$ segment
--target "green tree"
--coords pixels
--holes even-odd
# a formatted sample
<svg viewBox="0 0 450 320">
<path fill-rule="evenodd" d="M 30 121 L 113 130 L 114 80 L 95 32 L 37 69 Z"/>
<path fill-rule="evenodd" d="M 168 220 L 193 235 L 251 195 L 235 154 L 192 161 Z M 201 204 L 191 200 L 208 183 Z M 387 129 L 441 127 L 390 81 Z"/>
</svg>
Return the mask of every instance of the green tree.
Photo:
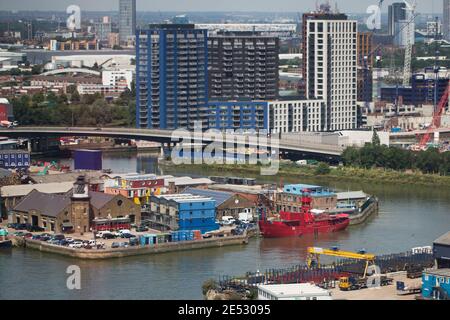
<svg viewBox="0 0 450 320">
<path fill-rule="evenodd" d="M 317 166 L 315 170 L 315 174 L 318 175 L 326 175 L 330 173 L 331 171 L 330 167 L 327 163 L 321 162 L 317 165 Z"/>
<path fill-rule="evenodd" d="M 347 147 L 344 151 L 342 155 L 342 158 L 344 165 L 349 166 L 359 166 L 361 165 L 360 160 L 360 151 L 358 148 L 352 147 Z"/>
<path fill-rule="evenodd" d="M 43 69 L 44 68 L 40 65 L 36 65 L 32 66 L 31 74 L 32 73 L 34 75 L 41 74 Z"/>
<path fill-rule="evenodd" d="M 428 150 L 418 153 L 416 163 L 416 167 L 422 171 L 424 173 L 437 173 L 440 171 L 441 163 L 441 156 L 438 149 L 433 148 L 429 148 Z"/>
<path fill-rule="evenodd" d="M 43 93 L 37 93 L 33 95 L 32 100 L 34 106 L 36 106 L 44 102 L 45 101 L 45 97 L 44 97 Z"/>
<path fill-rule="evenodd" d="M 373 132 L 372 143 L 373 146 L 380 146 L 381 144 L 381 142 L 378 134 L 376 130 L 374 128 Z"/>
<path fill-rule="evenodd" d="M 70 99 L 72 103 L 78 103 L 82 100 L 81 99 L 80 95 L 76 89 L 75 88 L 75 92 L 74 90 L 72 94 L 71 92 L 71 97 Z"/>
</svg>

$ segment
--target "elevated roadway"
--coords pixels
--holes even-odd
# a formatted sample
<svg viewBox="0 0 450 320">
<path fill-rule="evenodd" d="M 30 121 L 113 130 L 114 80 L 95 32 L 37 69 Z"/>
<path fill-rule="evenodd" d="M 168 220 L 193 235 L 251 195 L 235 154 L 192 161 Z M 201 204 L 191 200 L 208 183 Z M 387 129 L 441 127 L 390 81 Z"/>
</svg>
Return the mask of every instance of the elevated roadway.
<svg viewBox="0 0 450 320">
<path fill-rule="evenodd" d="M 13 128 L 0 128 L 0 136 L 15 138 L 62 137 L 67 136 L 93 136 L 119 138 L 140 140 L 144 140 L 162 143 L 177 143 L 181 141 L 172 139 L 173 135 L 173 131 L 169 130 L 144 129 L 122 128 L 113 128 L 63 127 L 17 127 Z M 309 154 L 324 157 L 331 157 L 336 158 L 340 157 L 345 147 L 340 146 L 307 142 L 298 142 L 280 141 L 279 148 L 279 152 L 286 153 Z M 209 143 L 214 142 L 233 143 L 238 140 L 239 135 L 222 137 L 213 141 L 208 137 L 199 132 L 191 132 L 191 138 L 193 143 Z M 271 148 L 270 139 L 267 144 L 259 147 L 263 147 Z M 249 147 L 258 147 L 250 143 Z"/>
</svg>

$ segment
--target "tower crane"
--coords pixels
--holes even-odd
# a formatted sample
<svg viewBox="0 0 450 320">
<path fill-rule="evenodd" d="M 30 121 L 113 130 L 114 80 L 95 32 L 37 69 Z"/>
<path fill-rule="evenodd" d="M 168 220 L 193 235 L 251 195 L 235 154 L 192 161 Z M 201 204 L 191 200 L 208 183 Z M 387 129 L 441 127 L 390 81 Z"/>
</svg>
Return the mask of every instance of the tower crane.
<svg viewBox="0 0 450 320">
<path fill-rule="evenodd" d="M 407 44 L 405 50 L 405 57 L 403 75 L 403 86 L 408 86 L 410 82 L 411 74 L 411 69 L 412 51 L 413 43 L 411 39 L 414 37 L 414 31 L 415 13 L 417 5 L 417 1 L 415 0 L 410 3 L 408 1 L 404 0 L 405 5 L 406 3 L 406 9 L 405 7 L 406 12 L 410 12 L 411 19 L 407 23 Z"/>
<path fill-rule="evenodd" d="M 422 151 L 426 150 L 428 142 L 430 141 L 431 136 L 433 132 L 440 128 L 442 116 L 444 112 L 448 105 L 449 100 L 450 88 L 450 81 L 438 105 L 434 112 L 432 122 L 428 128 L 426 132 L 418 144 L 411 147 L 411 150 L 416 151 Z"/>
</svg>

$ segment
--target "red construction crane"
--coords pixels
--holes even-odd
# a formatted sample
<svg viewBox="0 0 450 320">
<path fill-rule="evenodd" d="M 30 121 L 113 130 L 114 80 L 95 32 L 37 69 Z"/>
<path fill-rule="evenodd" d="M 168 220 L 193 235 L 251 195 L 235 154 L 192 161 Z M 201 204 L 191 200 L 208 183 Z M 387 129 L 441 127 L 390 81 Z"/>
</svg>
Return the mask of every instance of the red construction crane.
<svg viewBox="0 0 450 320">
<path fill-rule="evenodd" d="M 412 150 L 417 151 L 425 150 L 427 145 L 430 140 L 431 136 L 435 130 L 439 129 L 441 125 L 441 119 L 444 112 L 448 104 L 449 99 L 450 87 L 450 81 L 445 91 L 434 113 L 432 122 L 430 126 L 428 127 L 427 131 L 420 141 L 419 144 L 413 147 Z"/>
</svg>

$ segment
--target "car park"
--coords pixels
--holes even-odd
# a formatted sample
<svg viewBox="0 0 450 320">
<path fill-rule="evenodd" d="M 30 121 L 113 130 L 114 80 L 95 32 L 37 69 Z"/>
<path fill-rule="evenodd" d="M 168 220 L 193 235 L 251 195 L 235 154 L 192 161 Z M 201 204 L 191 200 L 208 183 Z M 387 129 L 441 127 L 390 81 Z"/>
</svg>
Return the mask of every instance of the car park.
<svg viewBox="0 0 450 320">
<path fill-rule="evenodd" d="M 136 228 L 136 232 L 148 232 L 149 230 L 149 228 L 145 226 L 140 226 Z"/>
<path fill-rule="evenodd" d="M 43 228 L 38 226 L 28 225 L 26 229 L 27 231 L 32 232 L 43 232 L 46 230 Z"/>
<path fill-rule="evenodd" d="M 60 241 L 65 239 L 65 236 L 61 234 L 56 234 L 58 235 L 54 235 L 52 238 L 53 240 L 57 240 Z"/>
<path fill-rule="evenodd" d="M 76 241 L 72 243 L 69 246 L 69 247 L 74 248 L 80 249 L 83 248 L 83 243 L 79 241 Z"/>
<path fill-rule="evenodd" d="M 101 238 L 104 239 L 115 239 L 116 237 L 117 236 L 111 233 L 104 233 Z"/>
<path fill-rule="evenodd" d="M 136 236 L 130 233 L 125 233 L 121 235 L 121 238 L 129 239 L 132 238 L 136 238 Z"/>
<path fill-rule="evenodd" d="M 134 238 L 130 238 L 129 241 L 129 245 L 132 246 L 138 246 L 139 244 L 139 242 L 137 238 L 136 237 Z"/>
</svg>

